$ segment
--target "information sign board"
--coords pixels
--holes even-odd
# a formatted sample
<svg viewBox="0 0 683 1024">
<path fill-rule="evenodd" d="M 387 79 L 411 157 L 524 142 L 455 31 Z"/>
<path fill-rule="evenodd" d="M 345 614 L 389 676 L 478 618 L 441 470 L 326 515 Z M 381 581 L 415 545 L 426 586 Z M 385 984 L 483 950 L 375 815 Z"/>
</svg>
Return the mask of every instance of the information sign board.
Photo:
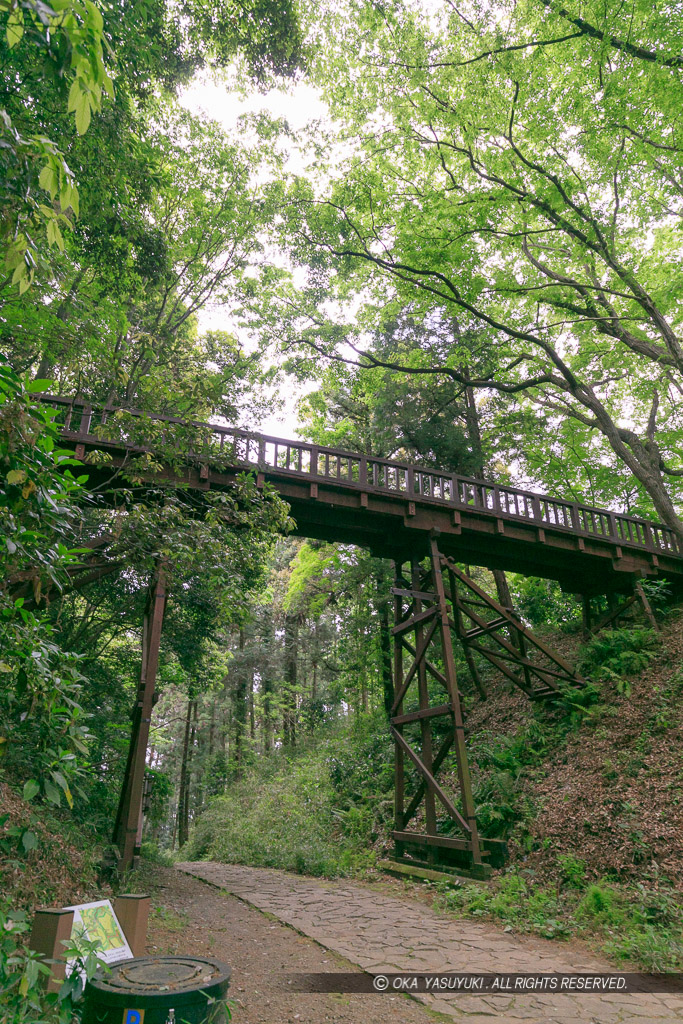
<svg viewBox="0 0 683 1024">
<path fill-rule="evenodd" d="M 112 964 L 134 957 L 109 899 L 95 902 L 77 905 L 65 908 L 74 912 L 74 917 L 71 938 L 82 936 L 90 941 L 98 941 L 97 958 L 107 964 Z M 67 963 L 67 974 L 73 966 L 72 961 Z"/>
</svg>

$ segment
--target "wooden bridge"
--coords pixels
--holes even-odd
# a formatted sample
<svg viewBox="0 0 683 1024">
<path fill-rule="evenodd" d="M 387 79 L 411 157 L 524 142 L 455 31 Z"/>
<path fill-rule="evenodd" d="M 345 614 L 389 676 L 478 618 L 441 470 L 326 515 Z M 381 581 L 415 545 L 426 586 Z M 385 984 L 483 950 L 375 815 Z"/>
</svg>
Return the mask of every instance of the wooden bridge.
<svg viewBox="0 0 683 1024">
<path fill-rule="evenodd" d="M 267 479 L 290 505 L 298 535 L 359 545 L 384 558 L 410 557 L 431 531 L 438 530 L 440 551 L 459 562 L 556 579 L 567 592 L 589 594 L 631 591 L 634 577 L 664 576 L 683 579 L 683 545 L 672 530 L 658 523 L 512 487 L 400 462 L 221 426 L 135 412 L 99 409 L 79 400 L 46 395 L 42 401 L 56 409 L 64 445 L 85 459 L 93 451 L 109 453 L 108 469 L 90 467 L 91 477 L 122 470 L 137 456 L 149 451 L 163 461 L 164 453 L 187 452 L 184 471 L 165 471 L 166 476 L 200 490 L 233 486 L 237 474 L 251 469 L 260 484 Z"/>
<path fill-rule="evenodd" d="M 465 725 L 452 638 L 461 643 L 469 674 L 482 699 L 487 696 L 479 667 L 484 661 L 533 701 L 556 700 L 583 683 L 568 663 L 529 630 L 514 612 L 493 600 L 457 563 L 509 570 L 558 580 L 566 591 L 582 594 L 589 613 L 591 595 L 625 593 L 627 607 L 638 593 L 648 607 L 639 580 L 662 575 L 675 585 L 683 584 L 683 546 L 674 532 L 661 524 L 505 486 L 391 460 L 209 424 L 115 409 L 99 409 L 82 401 L 47 395 L 41 400 L 55 409 L 63 444 L 90 465 L 88 471 L 93 481 L 130 487 L 130 473 L 153 483 L 183 484 L 198 491 L 232 488 L 240 472 L 253 471 L 261 488 L 267 480 L 290 505 L 299 535 L 363 546 L 395 563 L 391 731 L 395 747 L 395 849 L 404 867 L 451 865 L 483 877 L 502 859 L 501 843 L 479 835 L 465 743 Z M 127 765 L 114 836 L 121 852 L 121 867 L 129 867 L 140 841 L 142 788 L 166 594 L 161 568 L 150 585 L 143 635 L 143 661 Z M 458 794 L 453 798 L 436 779 L 450 752 L 454 751 Z M 143 463 L 146 455 L 154 457 L 151 468 Z"/>
</svg>

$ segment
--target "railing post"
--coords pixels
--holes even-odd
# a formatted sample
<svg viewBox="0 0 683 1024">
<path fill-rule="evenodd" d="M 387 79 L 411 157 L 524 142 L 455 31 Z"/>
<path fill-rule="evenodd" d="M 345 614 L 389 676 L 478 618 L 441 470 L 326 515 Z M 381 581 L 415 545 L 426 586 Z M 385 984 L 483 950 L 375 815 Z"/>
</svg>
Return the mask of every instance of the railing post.
<svg viewBox="0 0 683 1024">
<path fill-rule="evenodd" d="M 645 545 L 648 550 L 653 551 L 657 550 L 654 540 L 653 534 L 649 522 L 644 522 L 644 530 L 646 541 Z"/>
<path fill-rule="evenodd" d="M 316 446 L 310 450 L 310 469 L 309 471 L 311 476 L 318 476 L 318 450 Z"/>
<path fill-rule="evenodd" d="M 617 523 L 615 514 L 609 511 L 608 516 L 610 535 L 610 537 L 617 542 L 618 538 Z"/>
<path fill-rule="evenodd" d="M 367 471 L 367 459 L 365 456 L 361 456 L 359 463 L 359 482 L 361 486 L 366 487 L 368 482 Z"/>
<path fill-rule="evenodd" d="M 81 415 L 81 419 L 79 427 L 79 434 L 87 434 L 90 432 L 90 428 L 92 416 L 92 406 L 88 404 L 84 406 Z"/>
<path fill-rule="evenodd" d="M 415 489 L 415 477 L 413 468 L 409 467 L 406 473 L 406 477 L 407 491 L 409 495 L 414 496 L 416 492 Z"/>
</svg>

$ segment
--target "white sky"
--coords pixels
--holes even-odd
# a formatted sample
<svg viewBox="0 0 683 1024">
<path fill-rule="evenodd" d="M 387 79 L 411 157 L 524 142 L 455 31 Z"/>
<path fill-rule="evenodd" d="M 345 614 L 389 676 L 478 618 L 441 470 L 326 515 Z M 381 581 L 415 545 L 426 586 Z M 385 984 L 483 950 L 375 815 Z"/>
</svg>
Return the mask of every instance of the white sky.
<svg viewBox="0 0 683 1024">
<path fill-rule="evenodd" d="M 329 121 L 328 109 L 316 90 L 308 84 L 300 83 L 283 90 L 272 90 L 265 94 L 254 93 L 246 97 L 230 90 L 228 85 L 215 81 L 198 79 L 185 89 L 180 98 L 181 103 L 195 115 L 205 115 L 221 124 L 229 134 L 238 128 L 238 119 L 241 115 L 264 111 L 277 118 L 284 118 L 295 132 L 302 129 L 312 120 Z M 296 402 L 309 390 L 291 380 L 285 392 L 280 391 L 279 396 L 282 408 L 264 420 L 258 428 L 260 432 L 294 438 L 298 437 L 297 427 Z M 228 309 L 209 305 L 201 311 L 198 318 L 200 330 L 221 329 L 236 334 L 246 351 L 251 348 L 250 340 L 231 318 Z M 295 146 L 291 146 L 287 168 L 296 173 L 304 171 L 304 163 Z"/>
</svg>

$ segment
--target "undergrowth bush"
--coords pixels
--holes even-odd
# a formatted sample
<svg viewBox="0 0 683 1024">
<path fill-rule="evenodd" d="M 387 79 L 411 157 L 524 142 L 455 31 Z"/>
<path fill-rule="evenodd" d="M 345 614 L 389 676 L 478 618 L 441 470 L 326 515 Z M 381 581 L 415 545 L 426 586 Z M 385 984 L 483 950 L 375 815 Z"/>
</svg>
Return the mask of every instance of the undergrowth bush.
<svg viewBox="0 0 683 1024">
<path fill-rule="evenodd" d="M 492 917 L 525 932 L 533 932 L 547 938 L 565 939 L 571 933 L 563 919 L 563 908 L 558 895 L 540 887 L 533 887 L 519 874 L 511 872 L 502 877 L 496 885 L 468 884 L 456 889 L 441 888 L 438 898 L 439 905 L 447 910 L 455 911 L 469 917 Z"/>
<path fill-rule="evenodd" d="M 677 892 L 664 883 L 653 889 L 641 883 L 630 887 L 617 887 L 606 882 L 586 884 L 585 863 L 573 855 L 568 854 L 557 858 L 564 882 L 556 888 L 542 886 L 516 872 L 509 872 L 490 884 L 468 884 L 456 889 L 443 885 L 437 886 L 436 903 L 441 909 L 471 918 L 493 918 L 523 933 L 533 933 L 547 938 L 564 939 L 574 934 L 588 938 L 596 938 L 603 952 L 619 962 L 632 964 L 650 972 L 675 972 L 683 969 L 683 912 Z"/>
<path fill-rule="evenodd" d="M 329 877 L 352 874 L 372 866 L 375 859 L 372 843 L 378 834 L 383 815 L 390 815 L 391 801 L 382 799 L 381 786 L 392 787 L 390 746 L 371 721 L 347 735 L 320 741 L 315 748 L 290 757 L 277 754 L 256 766 L 241 780 L 231 784 L 227 793 L 213 798 L 191 831 L 190 839 L 180 852 L 181 859 L 214 859 L 228 863 L 243 863 Z"/>
<path fill-rule="evenodd" d="M 634 627 L 604 631 L 582 646 L 578 669 L 580 673 L 596 681 L 613 683 L 618 692 L 629 695 L 631 686 L 628 676 L 636 676 L 644 671 L 653 659 L 660 644 L 660 639 L 652 628 Z"/>
</svg>

